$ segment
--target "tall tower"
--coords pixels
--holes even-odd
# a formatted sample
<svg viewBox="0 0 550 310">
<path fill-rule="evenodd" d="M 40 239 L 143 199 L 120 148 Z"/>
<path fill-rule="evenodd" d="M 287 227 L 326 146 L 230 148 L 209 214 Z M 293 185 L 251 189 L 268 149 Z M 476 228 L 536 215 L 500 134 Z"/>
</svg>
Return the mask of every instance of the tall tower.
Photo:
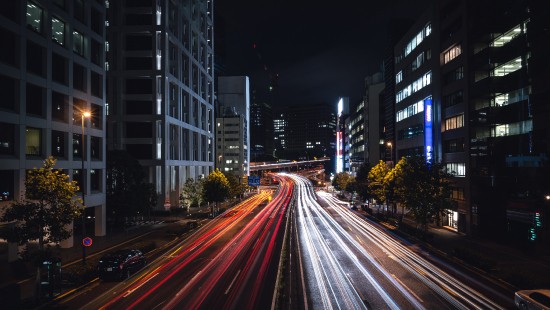
<svg viewBox="0 0 550 310">
<path fill-rule="evenodd" d="M 213 133 L 214 107 L 213 50 L 213 0 L 138 0 L 134 1 L 114 1 L 110 4 L 108 35 L 109 47 L 108 58 L 109 64 L 108 93 L 109 115 L 109 149 L 125 149 L 140 161 L 147 171 L 149 182 L 153 184 L 159 196 L 157 208 L 177 206 L 182 185 L 189 178 L 197 179 L 210 173 L 214 166 Z"/>
</svg>

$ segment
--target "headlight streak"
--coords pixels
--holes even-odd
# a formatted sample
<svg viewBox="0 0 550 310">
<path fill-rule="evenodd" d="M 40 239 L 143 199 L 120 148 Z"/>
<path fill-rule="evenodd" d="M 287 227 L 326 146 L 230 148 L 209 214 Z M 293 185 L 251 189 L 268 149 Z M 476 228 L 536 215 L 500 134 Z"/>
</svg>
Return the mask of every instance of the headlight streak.
<svg viewBox="0 0 550 310">
<path fill-rule="evenodd" d="M 465 309 L 473 308 L 496 309 L 500 309 L 500 306 L 484 296 L 474 289 L 460 282 L 436 266 L 430 263 L 409 249 L 393 238 L 382 232 L 380 228 L 366 222 L 355 214 L 346 209 L 341 207 L 337 200 L 327 193 L 319 193 L 319 196 L 323 198 L 333 206 L 335 211 L 349 223 L 353 225 L 366 237 L 376 240 L 375 244 L 381 249 L 387 252 L 391 252 L 396 258 L 395 260 L 412 273 L 419 279 L 437 293 L 458 308 Z"/>
<path fill-rule="evenodd" d="M 333 227 L 341 228 L 337 223 L 333 222 L 329 223 L 326 218 L 327 214 L 322 214 L 318 211 L 322 208 L 310 196 L 316 194 L 310 190 L 309 182 L 294 175 L 295 182 L 300 183 L 300 187 L 305 189 L 301 192 L 300 199 L 301 203 L 298 207 L 300 212 L 299 215 L 304 218 L 308 225 L 302 224 L 301 234 L 309 235 L 310 230 L 318 236 L 318 240 L 322 241 L 317 244 L 323 251 L 326 259 L 331 263 L 330 270 L 334 272 L 338 271 L 339 286 L 341 290 L 345 282 L 346 302 L 348 303 L 345 308 L 365 308 L 361 297 L 353 284 L 341 265 L 334 256 L 333 251 L 327 244 L 325 240 L 321 235 L 319 228 L 321 225 L 314 223 L 314 218 L 320 220 L 323 226 L 331 233 L 331 237 L 335 239 L 336 245 L 340 247 L 354 265 L 361 273 L 374 287 L 378 294 L 391 309 L 399 309 L 399 307 L 374 278 L 359 262 L 356 257 L 332 228 Z M 313 240 L 310 238 L 306 244 L 308 250 L 315 248 Z M 320 279 L 319 273 L 315 274 L 316 279 Z M 322 258 L 318 254 L 314 257 Z M 344 232 L 345 237 L 350 235 Z M 311 262 L 316 263 L 313 257 Z M 324 286 L 318 285 L 321 289 Z M 349 300 L 354 300 L 351 304 Z"/>
<path fill-rule="evenodd" d="M 223 235 L 235 225 L 245 216 L 251 212 L 255 206 L 265 199 L 270 194 L 267 192 L 261 192 L 261 193 L 246 200 L 234 208 L 243 212 L 238 212 L 241 216 L 233 220 L 223 219 L 218 222 L 210 222 L 212 228 L 191 243 L 188 248 L 175 256 L 155 270 L 157 272 L 166 271 L 170 273 L 152 288 L 140 296 L 128 309 L 132 308 L 149 295 L 200 254 L 205 249 Z M 118 296 L 112 299 L 107 303 L 100 307 L 100 309 L 106 309 L 122 298 L 123 294 L 119 294 Z M 144 282 L 149 281 L 149 278 L 157 275 L 150 273 L 135 285 L 130 287 L 129 291 Z M 185 254 L 190 256 L 184 258 Z M 157 261 L 160 261 L 160 257 Z"/>
</svg>

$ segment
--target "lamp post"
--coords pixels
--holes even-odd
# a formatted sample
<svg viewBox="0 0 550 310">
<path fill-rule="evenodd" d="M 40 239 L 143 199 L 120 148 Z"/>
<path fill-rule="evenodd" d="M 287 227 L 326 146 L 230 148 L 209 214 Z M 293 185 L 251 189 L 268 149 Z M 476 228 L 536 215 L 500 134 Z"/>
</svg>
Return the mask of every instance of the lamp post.
<svg viewBox="0 0 550 310">
<path fill-rule="evenodd" d="M 91 116 L 91 112 L 81 112 L 81 127 L 82 131 L 81 142 L 82 140 L 81 149 L 81 174 L 82 198 L 83 211 L 82 216 L 82 234 L 83 240 L 86 236 L 85 210 L 86 208 L 85 204 L 86 184 L 86 177 L 84 172 L 85 170 L 84 164 L 86 148 L 85 147 L 85 130 L 84 132 L 85 126 L 85 118 L 89 118 Z M 82 263 L 85 264 L 86 262 L 86 247 L 82 240 Z"/>
<path fill-rule="evenodd" d="M 390 149 L 390 162 L 394 163 L 393 162 L 393 147 L 392 142 L 387 142 L 387 145 Z"/>
</svg>

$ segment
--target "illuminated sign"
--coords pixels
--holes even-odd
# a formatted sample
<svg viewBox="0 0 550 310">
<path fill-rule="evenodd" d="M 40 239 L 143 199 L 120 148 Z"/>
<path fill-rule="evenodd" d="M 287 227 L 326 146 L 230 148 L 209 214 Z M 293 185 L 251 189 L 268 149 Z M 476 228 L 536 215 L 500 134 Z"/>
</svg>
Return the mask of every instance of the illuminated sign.
<svg viewBox="0 0 550 310">
<path fill-rule="evenodd" d="M 428 98 L 424 99 L 425 115 L 424 132 L 425 144 L 424 142 L 425 152 L 425 156 L 427 161 L 431 161 L 432 159 L 433 150 L 432 127 L 433 126 L 432 121 L 432 98 Z"/>
<path fill-rule="evenodd" d="M 342 115 L 343 111 L 343 98 L 340 98 L 338 102 L 337 113 L 338 117 L 340 117 Z"/>
<path fill-rule="evenodd" d="M 343 161 L 342 138 L 342 133 L 343 132 L 339 131 L 335 134 L 337 134 L 336 149 L 336 173 L 344 172 L 343 171 Z"/>
</svg>

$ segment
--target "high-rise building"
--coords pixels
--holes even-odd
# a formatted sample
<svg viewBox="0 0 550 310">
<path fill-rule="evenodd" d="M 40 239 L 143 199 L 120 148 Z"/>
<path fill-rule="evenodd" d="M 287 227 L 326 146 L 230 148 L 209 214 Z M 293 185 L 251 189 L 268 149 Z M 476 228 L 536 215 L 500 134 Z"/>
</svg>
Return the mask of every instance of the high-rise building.
<svg viewBox="0 0 550 310">
<path fill-rule="evenodd" d="M 214 107 L 213 0 L 179 0 L 175 1 L 161 0 L 133 0 L 129 1 L 112 1 L 108 10 L 108 63 L 109 67 L 108 84 L 108 145 L 109 149 L 120 149 L 128 151 L 145 167 L 149 182 L 153 184 L 159 196 L 157 208 L 177 206 L 182 186 L 187 178 L 196 179 L 209 174 L 214 169 Z"/>
<path fill-rule="evenodd" d="M 250 111 L 251 120 L 250 121 L 251 161 L 264 161 L 273 157 L 273 151 L 274 139 L 273 132 L 274 128 L 273 121 L 273 112 L 272 108 L 268 103 L 262 102 L 258 102 L 256 97 L 253 96 Z"/>
<path fill-rule="evenodd" d="M 18 199 L 24 192 L 25 172 L 30 169 L 41 167 L 45 158 L 51 155 L 57 159 L 56 168 L 60 168 L 79 184 L 85 195 L 86 214 L 95 219 L 95 230 L 87 233 L 102 236 L 106 234 L 105 204 L 105 79 L 105 1 L 58 1 L 54 0 L 26 1 L 3 2 L 0 11 L 0 33 L 5 44 L 0 53 L 0 87 L 3 97 L 0 103 L 0 207 Z M 62 246 L 71 247 L 74 241 L 72 237 L 62 242 Z M 77 234 L 81 226 L 75 222 L 74 228 Z M 91 117 L 84 117 L 85 113 L 90 113 Z M 83 142 L 82 131 L 86 137 Z"/>
<path fill-rule="evenodd" d="M 249 170 L 250 160 L 250 95 L 249 78 L 246 76 L 218 76 L 217 93 L 218 109 L 216 121 L 216 149 L 217 167 L 224 172 L 230 172 L 238 176 L 247 175 Z"/>
</svg>

